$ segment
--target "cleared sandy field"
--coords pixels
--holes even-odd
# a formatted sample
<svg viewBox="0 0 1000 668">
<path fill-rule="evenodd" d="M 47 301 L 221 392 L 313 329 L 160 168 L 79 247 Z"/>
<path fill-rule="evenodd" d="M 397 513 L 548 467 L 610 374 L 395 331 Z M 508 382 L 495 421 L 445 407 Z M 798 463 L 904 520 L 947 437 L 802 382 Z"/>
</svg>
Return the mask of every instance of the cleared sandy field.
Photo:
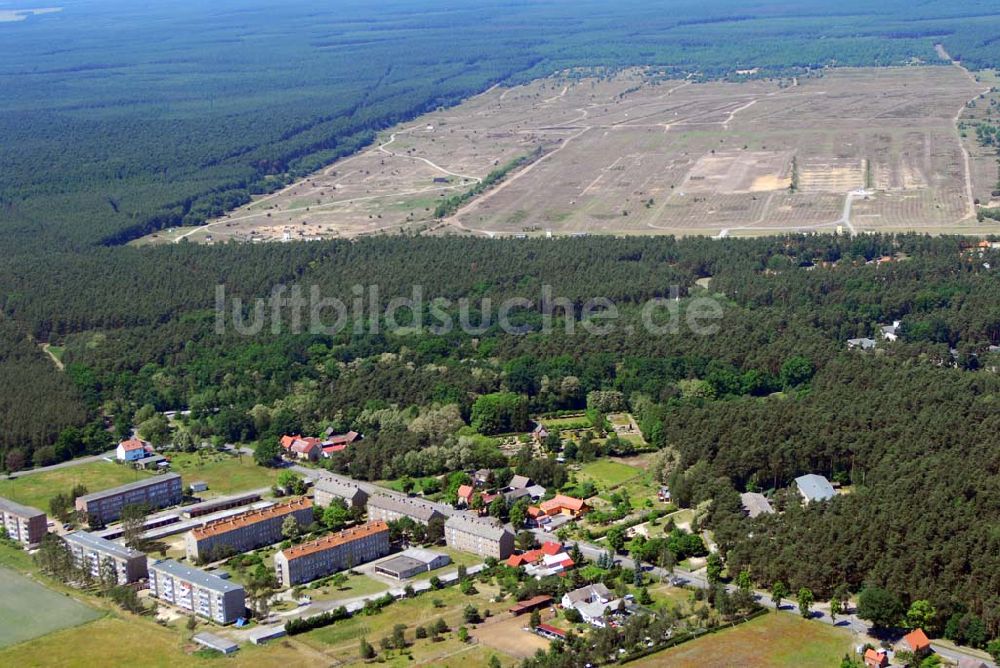
<svg viewBox="0 0 1000 668">
<path fill-rule="evenodd" d="M 373 147 L 194 231 L 163 233 L 158 239 L 169 242 L 182 235 L 193 241 L 308 239 L 403 231 L 489 235 L 658 234 L 752 235 L 788 231 L 834 231 L 899 230 L 987 232 L 996 224 L 975 225 L 966 179 L 970 173 L 977 194 L 989 168 L 974 156 L 967 168 L 956 123 L 967 102 L 989 88 L 957 66 L 840 69 L 797 80 L 699 83 L 665 79 L 650 71 L 632 71 L 608 78 L 562 75 L 511 89 L 495 88 L 454 108 L 438 111 L 385 133 Z M 433 212 L 442 199 L 465 191 L 497 167 L 537 149 L 542 155 L 441 222 Z M 863 189 L 867 195 L 854 196 L 847 221 L 842 218 L 848 193 Z"/>
</svg>

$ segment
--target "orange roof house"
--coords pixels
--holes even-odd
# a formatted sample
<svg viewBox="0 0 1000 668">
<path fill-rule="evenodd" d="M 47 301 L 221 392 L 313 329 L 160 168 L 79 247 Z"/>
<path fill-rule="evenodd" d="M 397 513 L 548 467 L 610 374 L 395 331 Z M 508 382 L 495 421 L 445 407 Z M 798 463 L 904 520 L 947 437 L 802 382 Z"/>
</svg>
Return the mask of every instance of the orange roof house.
<svg viewBox="0 0 1000 668">
<path fill-rule="evenodd" d="M 886 668 L 889 664 L 887 652 L 884 650 L 877 650 L 870 648 L 864 652 L 864 663 L 867 668 Z"/>
<path fill-rule="evenodd" d="M 586 513 L 589 509 L 583 500 L 559 494 L 553 498 L 540 504 L 539 509 L 546 515 L 554 515 L 561 514 L 573 517 L 578 517 Z"/>
<path fill-rule="evenodd" d="M 294 443 L 302 438 L 301 435 L 283 435 L 280 440 L 280 444 L 283 449 L 288 450 Z"/>
<path fill-rule="evenodd" d="M 918 628 L 904 636 L 897 646 L 899 650 L 912 652 L 916 654 L 926 651 L 930 649 L 930 641 L 922 629 Z"/>
<path fill-rule="evenodd" d="M 469 485 L 460 485 L 457 491 L 458 502 L 466 504 L 467 506 L 471 504 L 474 492 L 473 486 Z"/>
<path fill-rule="evenodd" d="M 546 541 L 541 547 L 541 552 L 546 555 L 553 556 L 562 552 L 563 552 L 563 547 L 560 543 L 551 541 Z"/>
</svg>

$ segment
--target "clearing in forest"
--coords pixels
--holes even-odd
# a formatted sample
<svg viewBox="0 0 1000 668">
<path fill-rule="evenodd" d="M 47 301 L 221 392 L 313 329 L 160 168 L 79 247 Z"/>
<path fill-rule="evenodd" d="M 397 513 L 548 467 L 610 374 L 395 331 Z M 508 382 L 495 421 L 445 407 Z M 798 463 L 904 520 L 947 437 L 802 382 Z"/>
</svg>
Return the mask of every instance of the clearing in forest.
<svg viewBox="0 0 1000 668">
<path fill-rule="evenodd" d="M 632 70 L 604 79 L 570 72 L 514 88 L 495 88 L 453 108 L 437 111 L 384 133 L 372 147 L 197 229 L 161 231 L 153 241 L 292 240 L 406 232 L 500 235 L 656 234 L 755 235 L 793 231 L 863 231 L 990 232 L 997 223 L 976 224 L 967 183 L 991 176 L 975 162 L 969 168 L 955 123 L 968 104 L 989 87 L 958 66 L 944 65 L 891 68 L 832 69 L 796 79 L 698 83 L 668 79 L 651 70 Z M 496 184 L 448 209 L 442 220 L 435 213 L 441 203 L 474 188 L 491 173 L 520 158 L 524 161 Z"/>
</svg>

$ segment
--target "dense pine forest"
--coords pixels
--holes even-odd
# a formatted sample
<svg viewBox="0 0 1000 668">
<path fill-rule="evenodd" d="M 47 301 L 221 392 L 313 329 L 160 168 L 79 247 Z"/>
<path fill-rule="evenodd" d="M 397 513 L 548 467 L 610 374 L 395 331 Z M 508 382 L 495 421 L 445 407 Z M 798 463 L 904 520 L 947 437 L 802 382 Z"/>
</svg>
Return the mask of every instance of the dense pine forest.
<svg viewBox="0 0 1000 668">
<path fill-rule="evenodd" d="M 998 636 L 997 470 L 1000 320 L 1000 252 L 951 237 L 797 237 L 750 240 L 599 239 L 517 240 L 390 238 L 275 245 L 128 247 L 124 243 L 158 227 L 196 224 L 365 146 L 380 129 L 503 83 L 515 83 L 561 70 L 651 65 L 694 79 L 734 77 L 737 69 L 759 68 L 757 76 L 787 75 L 828 66 L 937 64 L 936 42 L 973 69 L 1000 64 L 1000 16 L 992 2 L 879 2 L 807 0 L 790 5 L 757 2 L 486 2 L 388 3 L 344 2 L 328 13 L 307 2 L 236 2 L 145 4 L 67 0 L 59 12 L 0 26 L 0 413 L 0 463 L 8 471 L 100 451 L 152 410 L 191 409 L 190 434 L 219 442 L 266 442 L 283 433 L 356 428 L 368 437 L 335 467 L 365 479 L 439 474 L 461 466 L 498 466 L 498 452 L 470 426 L 483 423 L 483 400 L 534 412 L 584 408 L 591 391 L 619 391 L 650 442 L 670 455 L 669 475 L 681 501 L 712 503 L 707 520 L 733 567 L 746 565 L 761 584 L 782 581 L 827 593 L 841 586 L 882 585 L 904 601 L 932 599 L 943 620 L 971 615 Z M 513 336 L 491 322 L 475 334 L 380 327 L 326 333 L 270 328 L 248 337 L 227 326 L 217 333 L 216 289 L 223 284 L 228 299 L 270 298 L 276 286 L 301 285 L 350 302 L 354 286 L 378 286 L 380 307 L 422 285 L 428 319 L 431 299 L 471 300 L 479 324 L 484 301 L 525 297 L 536 302 L 512 315 L 529 332 Z M 824 508 L 790 509 L 781 520 L 740 518 L 737 492 L 783 488 L 805 472 L 820 472 L 855 489 Z M 684 315 L 703 297 L 722 309 L 716 332 L 696 336 L 686 328 L 654 334 L 641 325 L 644 302 L 664 298 Z M 595 296 L 612 300 L 621 313 L 613 333 L 597 337 L 580 328 L 579 307 Z M 847 350 L 846 343 L 898 318 L 904 322 L 901 340 L 869 353 Z M 558 312 L 548 334 L 539 301 L 544 285 L 575 308 L 569 319 Z M 545 483 L 559 483 L 560 470 L 537 463 L 531 476 Z M 57 343 L 62 370 L 40 348 Z"/>
</svg>

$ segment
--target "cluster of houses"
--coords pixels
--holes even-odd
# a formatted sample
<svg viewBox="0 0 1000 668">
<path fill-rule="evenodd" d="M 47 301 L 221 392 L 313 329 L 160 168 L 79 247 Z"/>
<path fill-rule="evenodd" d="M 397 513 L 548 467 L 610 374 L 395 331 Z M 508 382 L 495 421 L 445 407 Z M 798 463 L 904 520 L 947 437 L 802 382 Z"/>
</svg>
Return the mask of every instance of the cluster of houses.
<svg viewBox="0 0 1000 668">
<path fill-rule="evenodd" d="M 548 576 L 562 574 L 576 565 L 561 543 L 549 541 L 542 544 L 540 548 L 527 551 L 508 557 L 505 564 L 513 568 L 522 568 L 526 574 L 537 579 Z"/>
<path fill-rule="evenodd" d="M 482 512 L 486 513 L 486 509 L 497 497 L 502 497 L 509 504 L 526 497 L 533 501 L 537 501 L 545 495 L 546 491 L 545 487 L 534 484 L 528 477 L 520 475 L 513 476 L 509 483 L 505 488 L 491 492 L 486 490 L 489 483 L 491 471 L 485 470 L 476 471 L 473 477 L 473 484 L 462 485 L 458 488 L 456 505 L 460 508 L 472 508 L 477 494 L 482 500 Z"/>
<path fill-rule="evenodd" d="M 834 498 L 837 494 L 836 490 L 826 477 L 816 474 L 806 474 L 796 478 L 794 482 L 804 504 L 824 502 Z M 743 511 L 749 518 L 755 518 L 764 515 L 774 514 L 775 511 L 767 497 L 757 492 L 745 492 L 740 495 Z"/>
<path fill-rule="evenodd" d="M 884 342 L 893 342 L 897 341 L 902 331 L 902 322 L 896 319 L 891 325 L 879 325 L 878 328 L 879 335 Z M 861 350 L 863 351 L 875 349 L 878 343 L 875 338 L 865 337 L 847 339 L 847 347 L 851 350 Z"/>
<path fill-rule="evenodd" d="M 629 595 L 624 598 L 615 598 L 614 594 L 602 583 L 596 583 L 565 593 L 561 600 L 561 604 L 564 609 L 573 609 L 580 613 L 583 621 L 593 626 L 602 628 L 611 625 L 617 625 L 625 617 L 639 609 Z"/>
<path fill-rule="evenodd" d="M 299 434 L 281 436 L 280 443 L 285 457 L 292 460 L 316 462 L 323 458 L 329 458 L 338 452 L 344 451 L 352 444 L 362 439 L 362 435 L 355 431 L 350 431 L 343 434 L 335 434 L 332 428 L 327 430 L 322 438 L 306 437 Z"/>
</svg>

